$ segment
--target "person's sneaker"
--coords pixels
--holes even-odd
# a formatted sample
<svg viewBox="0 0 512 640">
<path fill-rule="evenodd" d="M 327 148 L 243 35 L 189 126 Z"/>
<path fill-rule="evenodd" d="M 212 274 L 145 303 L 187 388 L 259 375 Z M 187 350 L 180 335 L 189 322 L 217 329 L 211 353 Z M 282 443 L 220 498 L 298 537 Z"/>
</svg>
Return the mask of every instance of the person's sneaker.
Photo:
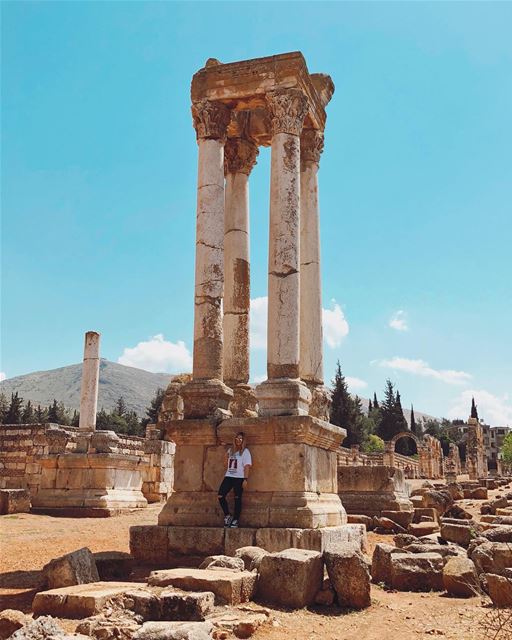
<svg viewBox="0 0 512 640">
<path fill-rule="evenodd" d="M 226 527 L 230 527 L 232 524 L 233 518 L 231 515 L 227 515 L 224 519 L 224 526 Z"/>
<path fill-rule="evenodd" d="M 237 519 L 232 519 L 232 520 L 229 526 L 231 527 L 229 528 L 237 528 L 239 527 L 239 523 Z"/>
</svg>

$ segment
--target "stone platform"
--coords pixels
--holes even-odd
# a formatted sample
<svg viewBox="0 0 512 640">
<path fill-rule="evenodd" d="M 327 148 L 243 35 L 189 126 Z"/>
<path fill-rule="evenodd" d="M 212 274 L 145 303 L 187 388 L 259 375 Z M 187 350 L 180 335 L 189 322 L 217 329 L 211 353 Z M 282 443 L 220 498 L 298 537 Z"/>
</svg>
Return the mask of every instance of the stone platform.
<svg viewBox="0 0 512 640">
<path fill-rule="evenodd" d="M 223 554 L 232 556 L 238 548 L 246 546 L 258 546 L 270 552 L 275 552 L 290 548 L 296 548 L 320 551 L 332 550 L 351 541 L 364 551 L 366 544 L 366 530 L 363 524 L 348 524 L 340 526 L 311 529 L 289 528 L 242 528 L 234 529 L 219 527 L 141 526 L 130 527 L 130 553 L 139 562 L 160 567 L 185 566 L 197 566 L 206 556 Z"/>
</svg>

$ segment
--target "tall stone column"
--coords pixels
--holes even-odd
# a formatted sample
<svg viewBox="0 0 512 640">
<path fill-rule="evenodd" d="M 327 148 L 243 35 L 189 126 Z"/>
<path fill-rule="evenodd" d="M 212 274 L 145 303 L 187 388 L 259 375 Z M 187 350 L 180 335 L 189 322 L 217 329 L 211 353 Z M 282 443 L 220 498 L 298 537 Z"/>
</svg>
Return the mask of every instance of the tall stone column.
<svg viewBox="0 0 512 640">
<path fill-rule="evenodd" d="M 311 129 L 304 129 L 301 137 L 300 212 L 300 376 L 313 394 L 309 414 L 325 420 L 329 420 L 330 399 L 328 391 L 323 385 L 323 349 L 320 244 L 318 186 L 317 176 L 320 158 L 324 144 L 324 132 Z"/>
<path fill-rule="evenodd" d="M 217 408 L 227 409 L 233 393 L 223 382 L 223 359 L 222 303 L 224 280 L 224 144 L 230 117 L 230 110 L 224 104 L 203 99 L 192 104 L 192 113 L 198 141 L 198 174 L 197 197 L 195 290 L 193 368 L 193 380 L 182 388 L 185 418 L 204 418 L 212 416 Z"/>
<path fill-rule="evenodd" d="M 96 421 L 98 394 L 99 374 L 99 356 L 100 334 L 94 331 L 90 331 L 85 334 L 84 354 L 82 371 L 81 390 L 80 407 L 79 430 L 82 432 L 94 432 L 96 428 Z"/>
<path fill-rule="evenodd" d="M 256 143 L 244 138 L 233 138 L 226 141 L 224 161 L 226 180 L 224 231 L 224 267 L 225 271 L 223 320 L 224 340 L 223 362 L 224 366 L 224 382 L 234 390 L 234 399 L 230 406 L 234 416 L 255 415 L 256 401 L 248 382 L 249 378 L 249 329 L 250 295 L 249 228 L 249 175 L 256 162 L 258 151 Z"/>
<path fill-rule="evenodd" d="M 307 415 L 311 395 L 306 385 L 299 380 L 299 353 L 300 237 L 300 136 L 307 109 L 307 98 L 299 89 L 277 89 L 266 95 L 272 135 L 271 162 L 268 304 L 267 362 L 267 381 L 258 386 L 257 391 L 260 415 Z"/>
</svg>

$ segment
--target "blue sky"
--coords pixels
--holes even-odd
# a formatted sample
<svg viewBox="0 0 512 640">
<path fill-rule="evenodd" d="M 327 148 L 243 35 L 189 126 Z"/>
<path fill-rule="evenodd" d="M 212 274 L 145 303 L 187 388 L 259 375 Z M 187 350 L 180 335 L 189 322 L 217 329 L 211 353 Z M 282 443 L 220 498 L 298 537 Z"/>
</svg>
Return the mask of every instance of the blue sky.
<svg viewBox="0 0 512 640">
<path fill-rule="evenodd" d="M 192 337 L 195 200 L 197 150 L 190 115 L 190 77 L 211 57 L 227 62 L 296 50 L 303 52 L 311 72 L 330 73 L 337 88 L 328 110 L 325 150 L 320 167 L 320 189 L 326 380 L 331 378 L 338 358 L 353 390 L 362 395 L 381 394 L 387 376 L 398 384 L 404 405 L 439 416 L 466 417 L 473 393 L 483 418 L 494 424 L 512 424 L 511 257 L 512 221 L 512 73 L 512 3 L 339 3 L 3 2 L 2 8 L 2 370 L 7 377 L 81 361 L 83 332 L 92 329 L 102 332 L 102 357 L 154 370 L 180 371 L 189 366 Z M 262 149 L 251 179 L 251 257 L 254 328 L 251 370 L 253 380 L 265 376 L 264 328 L 268 225 L 269 149 Z"/>
</svg>

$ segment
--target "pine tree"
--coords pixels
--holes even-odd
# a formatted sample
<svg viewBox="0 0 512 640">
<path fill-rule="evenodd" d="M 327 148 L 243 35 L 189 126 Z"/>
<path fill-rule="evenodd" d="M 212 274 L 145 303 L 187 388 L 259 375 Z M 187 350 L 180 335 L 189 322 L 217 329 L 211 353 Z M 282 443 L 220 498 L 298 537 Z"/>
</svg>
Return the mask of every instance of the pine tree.
<svg viewBox="0 0 512 640">
<path fill-rule="evenodd" d="M 0 424 L 6 424 L 5 419 L 8 411 L 9 405 L 6 395 L 2 392 L 0 394 Z"/>
<path fill-rule="evenodd" d="M 401 431 L 409 431 L 409 427 L 404 415 L 403 410 L 401 404 L 401 397 L 399 392 L 397 389 L 395 401 L 395 405 L 396 425 L 397 433 Z"/>
<path fill-rule="evenodd" d="M 53 403 L 48 407 L 47 412 L 47 418 L 48 422 L 53 423 L 59 424 L 59 407 L 56 399 L 54 399 Z"/>
<path fill-rule="evenodd" d="M 149 423 L 153 424 L 157 422 L 160 410 L 165 394 L 165 390 L 161 388 L 158 388 L 150 404 L 146 409 L 146 414 L 148 417 L 142 420 L 142 426 L 144 427 Z"/>
<path fill-rule="evenodd" d="M 343 442 L 343 447 L 348 447 L 354 444 L 361 444 L 364 438 L 361 402 L 357 395 L 355 401 L 349 394 L 345 378 L 342 373 L 340 364 L 338 360 L 333 383 L 332 401 L 330 415 L 330 423 L 343 428 L 347 430 L 347 436 Z"/>
<path fill-rule="evenodd" d="M 28 400 L 23 410 L 21 419 L 23 424 L 30 424 L 34 422 L 34 411 L 30 400 Z"/>
<path fill-rule="evenodd" d="M 41 407 L 41 405 L 38 405 L 38 406 L 34 413 L 35 423 L 40 424 L 42 424 L 48 421 L 48 413 L 46 409 Z"/>
<path fill-rule="evenodd" d="M 471 411 L 471 418 L 476 418 L 474 419 L 479 420 L 479 418 L 476 404 L 475 403 L 474 397 L 472 398 Z"/>
<path fill-rule="evenodd" d="M 374 409 L 378 409 L 380 408 L 379 405 L 376 394 L 374 391 L 374 396 L 373 407 Z"/>
<path fill-rule="evenodd" d="M 401 409 L 400 396 L 396 398 L 393 383 L 387 378 L 384 394 L 384 400 L 380 406 L 380 419 L 377 428 L 377 434 L 385 441 L 389 441 L 398 433 L 405 430 L 404 427 L 405 418 Z"/>
<path fill-rule="evenodd" d="M 368 414 L 369 416 L 372 412 L 373 408 L 371 399 L 369 400 L 368 409 Z"/>
<path fill-rule="evenodd" d="M 11 394 L 11 401 L 7 413 L 5 417 L 5 424 L 20 424 L 22 415 L 22 411 L 23 399 L 18 396 L 18 392 Z"/>
<path fill-rule="evenodd" d="M 117 400 L 116 404 L 115 413 L 121 417 L 125 416 L 126 412 L 127 411 L 125 402 L 123 397 L 122 396 Z"/>
<path fill-rule="evenodd" d="M 80 412 L 75 409 L 72 416 L 71 421 L 71 426 L 75 427 L 79 427 Z"/>
</svg>

